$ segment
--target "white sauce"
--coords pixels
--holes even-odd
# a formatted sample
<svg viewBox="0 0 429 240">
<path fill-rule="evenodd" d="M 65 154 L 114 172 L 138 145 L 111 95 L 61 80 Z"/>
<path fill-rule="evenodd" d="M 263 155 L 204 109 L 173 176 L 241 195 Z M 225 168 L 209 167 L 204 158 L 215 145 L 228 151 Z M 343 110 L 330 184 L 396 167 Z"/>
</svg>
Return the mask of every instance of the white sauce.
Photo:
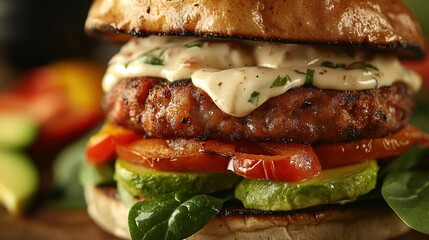
<svg viewBox="0 0 429 240">
<path fill-rule="evenodd" d="M 304 85 L 306 82 L 320 89 L 357 90 L 373 89 L 390 85 L 396 81 L 402 81 L 409 85 L 415 92 L 421 87 L 421 80 L 418 75 L 404 68 L 396 57 L 386 55 L 364 56 L 369 54 L 365 52 L 358 52 L 348 53 L 332 48 L 323 48 L 307 45 L 278 44 L 274 43 L 243 41 L 227 41 L 191 38 L 180 38 L 151 36 L 147 38 L 134 39 L 123 46 L 119 53 L 112 58 L 103 81 L 103 88 L 107 93 L 121 78 L 143 76 L 160 77 L 172 81 L 191 78 L 194 85 L 200 88 L 208 94 L 222 111 L 233 116 L 240 117 L 247 115 L 270 98 L 280 95 L 292 88 Z"/>
</svg>

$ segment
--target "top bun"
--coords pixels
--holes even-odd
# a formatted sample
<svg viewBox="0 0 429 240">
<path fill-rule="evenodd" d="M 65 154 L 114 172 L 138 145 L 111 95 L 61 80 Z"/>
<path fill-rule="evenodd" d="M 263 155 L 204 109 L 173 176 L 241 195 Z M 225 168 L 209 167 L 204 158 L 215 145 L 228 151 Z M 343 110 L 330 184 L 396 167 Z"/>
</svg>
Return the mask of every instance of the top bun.
<svg viewBox="0 0 429 240">
<path fill-rule="evenodd" d="M 367 47 L 394 50 L 402 57 L 418 57 L 423 54 L 424 46 L 424 38 L 416 19 L 408 7 L 400 0 L 309 0 L 305 1 L 295 0 L 185 0 L 178 1 L 164 0 L 153 1 L 149 0 L 94 0 L 86 22 L 86 30 L 90 33 L 101 33 L 112 40 L 123 41 L 127 40 L 130 36 L 145 36 L 151 34 L 159 35 L 198 36 L 222 38 L 235 38 L 292 43 Z"/>
</svg>

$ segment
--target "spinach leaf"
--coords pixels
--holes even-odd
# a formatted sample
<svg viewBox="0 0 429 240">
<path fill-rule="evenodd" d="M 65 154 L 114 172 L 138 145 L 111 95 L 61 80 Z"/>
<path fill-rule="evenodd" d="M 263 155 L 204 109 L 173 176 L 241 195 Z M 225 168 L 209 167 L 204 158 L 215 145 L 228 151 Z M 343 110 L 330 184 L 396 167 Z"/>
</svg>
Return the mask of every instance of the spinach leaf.
<svg viewBox="0 0 429 240">
<path fill-rule="evenodd" d="M 410 170 L 405 172 L 395 172 L 390 174 L 386 177 L 382 187 L 382 195 L 388 204 L 404 222 L 412 228 L 425 234 L 429 234 L 429 176 L 428 172 L 420 171 L 411 172 Z"/>
<path fill-rule="evenodd" d="M 202 195 L 191 196 L 187 194 L 179 193 L 171 193 L 136 203 L 131 207 L 128 218 L 129 229 L 132 239 L 153 239 L 176 240 L 183 239 L 190 236 L 202 228 L 214 217 L 219 213 L 225 200 L 206 195 Z"/>
<path fill-rule="evenodd" d="M 429 106 L 429 96 L 427 95 L 422 91 L 420 91 L 420 92 L 416 94 L 414 98 L 415 102 L 415 107 L 413 115 L 411 120 L 411 124 L 421 129 L 426 132 L 429 132 L 429 126 L 428 122 L 429 116 L 429 110 L 428 112 Z"/>
<path fill-rule="evenodd" d="M 415 146 L 404 153 L 388 166 L 380 173 L 380 177 L 385 179 L 384 180 L 381 187 L 381 193 L 383 197 L 388 204 L 403 221 L 412 228 L 425 234 L 429 234 L 429 174 L 427 171 L 417 170 L 421 166 L 423 162 L 429 155 L 429 148 L 423 148 Z"/>
<path fill-rule="evenodd" d="M 384 168 L 379 174 L 380 179 L 381 179 L 385 178 L 388 174 L 394 172 L 410 170 L 416 167 L 421 162 L 421 158 L 429 149 L 421 150 L 423 149 L 416 145 L 410 149 L 403 153 L 398 157 L 389 165 Z"/>
<path fill-rule="evenodd" d="M 94 166 L 85 161 L 84 160 L 81 164 L 79 171 L 79 175 L 78 175 L 80 183 L 84 186 L 89 185 L 114 184 L 114 167 L 110 165 L 104 165 Z"/>
<path fill-rule="evenodd" d="M 119 196 L 124 203 L 129 207 L 133 206 L 136 202 L 137 201 L 135 197 L 129 192 L 128 192 L 123 184 L 119 182 L 117 182 L 117 191 L 119 195 Z"/>
</svg>

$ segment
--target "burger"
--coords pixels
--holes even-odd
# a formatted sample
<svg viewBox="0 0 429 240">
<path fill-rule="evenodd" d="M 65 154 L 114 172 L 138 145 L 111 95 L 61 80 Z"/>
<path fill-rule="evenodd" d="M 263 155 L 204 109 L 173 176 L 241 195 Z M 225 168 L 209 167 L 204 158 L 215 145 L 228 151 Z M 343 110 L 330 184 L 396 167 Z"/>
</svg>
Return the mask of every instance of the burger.
<svg viewBox="0 0 429 240">
<path fill-rule="evenodd" d="M 429 136 L 410 124 L 414 102 L 413 95 L 420 90 L 421 78 L 401 65 L 400 59 L 422 57 L 424 50 L 424 39 L 413 15 L 401 0 L 372 0 L 327 1 L 221 0 L 146 1 L 94 0 L 87 18 L 86 31 L 110 41 L 125 43 L 109 63 L 102 84 L 105 95 L 102 103 L 106 116 L 105 124 L 88 142 L 86 150 L 87 163 L 97 174 L 109 172 L 85 187 L 89 215 L 103 229 L 121 238 L 147 239 L 380 239 L 397 237 L 413 228 L 429 234 L 423 192 L 428 181 L 427 172 L 413 171 L 413 167 L 421 168 L 418 162 L 429 142 Z"/>
</svg>

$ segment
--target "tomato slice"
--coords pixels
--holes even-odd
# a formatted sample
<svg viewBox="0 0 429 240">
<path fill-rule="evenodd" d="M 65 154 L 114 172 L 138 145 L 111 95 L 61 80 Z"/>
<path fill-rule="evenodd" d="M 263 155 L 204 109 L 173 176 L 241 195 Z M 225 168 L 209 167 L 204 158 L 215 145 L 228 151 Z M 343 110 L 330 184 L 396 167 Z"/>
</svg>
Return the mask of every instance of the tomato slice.
<svg viewBox="0 0 429 240">
<path fill-rule="evenodd" d="M 228 169 L 232 171 L 236 174 L 247 178 L 266 179 L 288 182 L 294 182 L 301 181 L 313 178 L 319 174 L 321 170 L 321 166 L 316 155 L 311 146 L 297 143 L 287 143 L 283 144 L 258 144 L 266 151 L 274 155 L 251 154 L 238 152 L 234 153 Z"/>
<path fill-rule="evenodd" d="M 429 93 L 429 48 L 426 48 L 426 53 L 424 58 L 420 60 L 408 60 L 402 61 L 402 64 L 409 69 L 417 73 L 422 77 L 423 83 L 423 88 L 428 95 Z"/>
<path fill-rule="evenodd" d="M 153 169 L 161 171 L 183 172 L 187 171 L 210 172 L 226 172 L 229 170 L 238 175 L 249 178 L 265 179 L 269 179 L 288 182 L 300 181 L 314 177 L 320 173 L 321 167 L 313 150 L 310 146 L 306 145 L 293 143 L 285 144 L 252 144 L 246 147 L 230 143 L 226 143 L 218 141 L 202 141 L 179 139 L 170 140 L 154 139 L 142 139 L 127 145 L 118 144 L 116 150 L 119 157 L 124 160 Z M 241 152 L 241 150 L 251 151 L 255 149 L 263 153 L 257 154 Z"/>
<path fill-rule="evenodd" d="M 142 138 L 141 136 L 132 131 L 112 124 L 106 123 L 100 130 L 97 134 L 91 137 L 87 144 L 85 154 L 87 161 L 95 165 L 100 165 L 110 161 L 116 156 L 116 148 L 115 150 L 117 144 L 126 144 Z"/>
<path fill-rule="evenodd" d="M 265 179 L 287 182 L 296 182 L 313 178 L 319 174 L 321 170 L 359 163 L 365 161 L 398 155 L 416 144 L 429 146 L 429 135 L 412 126 L 407 127 L 393 135 L 385 138 L 363 140 L 345 143 L 325 144 L 314 146 L 296 143 L 239 143 L 223 142 L 214 140 L 204 141 L 181 139 L 166 140 L 162 139 L 144 139 L 136 133 L 107 123 L 100 132 L 89 140 L 86 154 L 89 161 L 95 164 L 100 164 L 110 160 L 117 154 L 121 159 L 159 171 L 182 172 L 192 171 L 199 172 L 224 172 L 231 171 L 238 175 L 248 178 Z"/>
<path fill-rule="evenodd" d="M 316 154 L 324 169 L 326 169 L 349 165 L 372 159 L 377 159 L 399 155 L 407 150 L 417 143 L 423 146 L 429 146 L 429 135 L 412 126 L 408 126 L 393 135 L 384 138 L 368 139 L 346 143 L 327 144 L 323 144 L 315 146 L 314 147 Z"/>
<path fill-rule="evenodd" d="M 124 160 L 153 169 L 161 171 L 182 172 L 187 171 L 210 172 L 227 172 L 227 167 L 229 162 L 229 158 L 218 154 L 204 153 L 202 150 L 205 142 L 201 141 L 178 139 L 171 140 L 153 139 L 142 139 L 129 144 L 119 144 L 116 146 L 116 150 L 119 157 Z"/>
</svg>

